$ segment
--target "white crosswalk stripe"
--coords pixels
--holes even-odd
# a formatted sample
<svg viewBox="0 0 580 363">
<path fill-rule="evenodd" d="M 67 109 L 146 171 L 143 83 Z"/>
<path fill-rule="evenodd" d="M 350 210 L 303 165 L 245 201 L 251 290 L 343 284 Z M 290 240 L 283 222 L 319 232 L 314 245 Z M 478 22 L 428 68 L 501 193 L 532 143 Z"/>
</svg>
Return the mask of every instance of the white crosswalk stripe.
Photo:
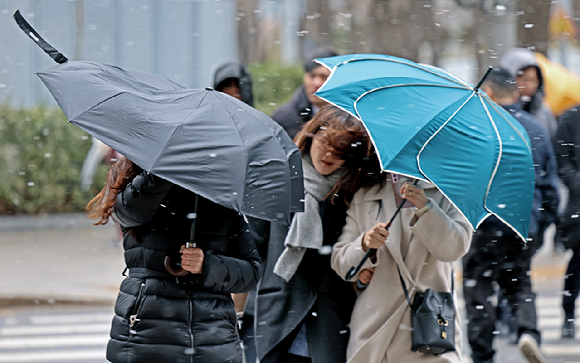
<svg viewBox="0 0 580 363">
<path fill-rule="evenodd" d="M 108 310 L 104 313 L 98 313 L 88 309 L 85 314 L 73 313 L 36 314 L 17 314 L 12 316 L 0 317 L 0 363 L 34 362 L 45 363 L 68 362 L 91 363 L 105 363 L 106 346 L 109 339 L 109 334 L 113 312 Z"/>
</svg>

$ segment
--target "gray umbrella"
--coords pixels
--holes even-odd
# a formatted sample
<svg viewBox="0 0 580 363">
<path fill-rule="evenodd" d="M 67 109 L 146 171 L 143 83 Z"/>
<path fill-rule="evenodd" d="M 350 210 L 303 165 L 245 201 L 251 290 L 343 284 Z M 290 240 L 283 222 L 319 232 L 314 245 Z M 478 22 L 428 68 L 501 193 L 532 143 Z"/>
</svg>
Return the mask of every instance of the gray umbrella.
<svg viewBox="0 0 580 363">
<path fill-rule="evenodd" d="M 301 211 L 303 202 L 302 168 L 299 150 L 280 126 L 264 114 L 230 96 L 210 89 L 186 89 L 163 76 L 127 70 L 113 65 L 80 61 L 67 62 L 37 73 L 56 100 L 69 121 L 119 152 L 147 171 L 192 191 L 221 205 L 261 219 L 289 221 L 290 211 Z"/>
</svg>

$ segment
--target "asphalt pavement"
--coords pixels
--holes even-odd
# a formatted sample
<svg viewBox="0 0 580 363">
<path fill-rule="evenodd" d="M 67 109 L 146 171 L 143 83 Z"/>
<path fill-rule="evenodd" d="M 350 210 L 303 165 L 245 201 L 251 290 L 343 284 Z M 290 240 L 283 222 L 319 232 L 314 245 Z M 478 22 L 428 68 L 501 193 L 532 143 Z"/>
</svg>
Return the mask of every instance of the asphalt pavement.
<svg viewBox="0 0 580 363">
<path fill-rule="evenodd" d="M 0 255 L 2 259 L 0 266 L 0 306 L 11 306 L 49 304 L 113 304 L 116 298 L 124 267 L 121 239 L 117 226 L 113 223 L 103 226 L 93 226 L 91 221 L 82 214 L 65 214 L 63 215 L 23 216 L 0 217 Z"/>
<path fill-rule="evenodd" d="M 93 222 L 80 213 L 36 216 L 0 216 L 0 255 L 3 261 L 0 265 L 0 306 L 30 304 L 55 303 L 114 303 L 121 280 L 124 267 L 121 239 L 117 225 L 112 222 L 104 226 L 93 226 Z M 533 257 L 532 268 L 532 277 L 535 288 L 552 287 L 561 284 L 569 255 L 555 252 L 549 242 Z M 456 270 L 458 282 L 462 279 L 460 263 L 456 263 Z"/>
</svg>

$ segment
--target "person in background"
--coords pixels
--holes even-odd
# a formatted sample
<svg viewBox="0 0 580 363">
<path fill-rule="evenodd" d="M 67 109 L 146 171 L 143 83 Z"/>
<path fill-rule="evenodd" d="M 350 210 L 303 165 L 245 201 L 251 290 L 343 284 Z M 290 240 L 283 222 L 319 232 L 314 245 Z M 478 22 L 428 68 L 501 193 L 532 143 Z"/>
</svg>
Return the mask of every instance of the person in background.
<svg viewBox="0 0 580 363">
<path fill-rule="evenodd" d="M 556 133 L 557 125 L 557 120 L 550 108 L 544 101 L 544 77 L 533 52 L 524 48 L 512 48 L 505 53 L 500 62 L 501 67 L 509 72 L 512 78 L 515 79 L 519 93 L 519 101 L 523 110 L 533 115 L 547 130 L 552 141 Z"/>
<path fill-rule="evenodd" d="M 561 334 L 562 338 L 575 339 L 575 303 L 580 291 L 580 223 L 578 219 L 580 212 L 580 156 L 577 149 L 580 144 L 580 105 L 565 112 L 560 119 L 556 136 L 556 154 L 559 176 L 569 190 L 569 198 L 564 212 L 558 217 L 556 238 L 561 240 L 564 246 L 573 252 L 566 271 L 562 301 L 562 307 L 565 313 Z"/>
<path fill-rule="evenodd" d="M 314 94 L 323 84 L 330 74 L 330 70 L 315 62 L 314 59 L 338 56 L 334 50 L 327 48 L 317 48 L 305 53 L 303 65 L 305 72 L 303 79 L 303 84 L 297 89 L 289 102 L 279 107 L 270 117 L 281 125 L 291 138 L 294 138 L 306 123 L 315 116 L 320 109 L 327 104 L 326 102 L 314 95 Z"/>
<path fill-rule="evenodd" d="M 496 319 L 496 310 L 490 300 L 494 293 L 492 283 L 497 281 L 503 298 L 507 299 L 512 314 L 517 335 L 518 346 L 526 358 L 531 362 L 543 362 L 547 361 L 540 349 L 541 335 L 537 328 L 535 296 L 532 290 L 530 275 L 531 258 L 539 246 L 536 238 L 543 233 L 542 227 L 555 222 L 558 204 L 556 162 L 549 134 L 545 127 L 530 114 L 524 111 L 518 102 L 519 95 L 515 80 L 507 70 L 497 68 L 490 73 L 481 88 L 491 99 L 502 107 L 524 126 L 530 139 L 535 169 L 535 186 L 532 213 L 527 244 L 510 228 L 494 216 L 488 217 L 479 227 L 474 237 L 470 250 L 463 260 L 464 294 L 468 321 L 468 339 L 471 346 L 473 363 L 492 363 L 494 356 L 493 342 Z"/>
<path fill-rule="evenodd" d="M 253 92 L 251 75 L 243 64 L 239 62 L 228 62 L 217 66 L 214 72 L 214 83 L 213 87 L 216 91 L 220 91 L 238 99 L 243 102 L 253 107 Z"/>
<path fill-rule="evenodd" d="M 265 263 L 264 275 L 258 287 L 255 321 L 257 351 L 260 363 L 345 363 L 349 332 L 348 326 L 356 295 L 351 283 L 344 281 L 331 270 L 330 257 L 333 245 L 337 240 L 345 222 L 347 206 L 358 188 L 364 185 L 371 164 L 378 164 L 378 160 L 370 154 L 372 146 L 363 126 L 356 118 L 334 106 L 323 107 L 304 127 L 294 139 L 302 154 L 304 172 L 305 210 L 301 213 L 295 213 L 290 226 L 272 223 L 261 252 Z M 370 276 L 360 283 L 368 283 Z"/>
<path fill-rule="evenodd" d="M 89 190 L 93 183 L 94 176 L 100 164 L 104 163 L 110 166 L 123 156 L 97 139 L 93 137 L 92 140 L 92 145 L 84 161 L 80 175 L 81 184 L 81 188 L 85 193 Z"/>
</svg>

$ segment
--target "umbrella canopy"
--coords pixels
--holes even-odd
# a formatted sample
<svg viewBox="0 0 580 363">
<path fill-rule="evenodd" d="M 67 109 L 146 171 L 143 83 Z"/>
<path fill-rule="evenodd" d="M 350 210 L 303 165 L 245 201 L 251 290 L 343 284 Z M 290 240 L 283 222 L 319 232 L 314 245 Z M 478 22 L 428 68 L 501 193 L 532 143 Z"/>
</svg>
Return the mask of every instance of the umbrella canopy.
<svg viewBox="0 0 580 363">
<path fill-rule="evenodd" d="M 332 72 L 324 85 L 316 92 L 317 96 L 347 111 L 363 122 L 375 146 L 383 170 L 409 176 L 431 182 L 457 207 L 475 228 L 486 218 L 493 214 L 513 229 L 524 241 L 527 237 L 534 191 L 535 177 L 529 138 L 524 127 L 480 90 L 443 70 L 432 66 L 417 64 L 408 60 L 384 55 L 364 54 L 327 58 L 317 60 Z"/>
<path fill-rule="evenodd" d="M 163 76 L 127 70 L 116 66 L 92 62 L 67 62 L 37 73 L 61 108 L 69 121 L 119 152 L 147 171 L 192 191 L 218 204 L 260 219 L 289 221 L 291 211 L 302 211 L 303 192 L 300 152 L 283 129 L 266 115 L 232 97 L 211 89 L 186 89 Z"/>
</svg>

